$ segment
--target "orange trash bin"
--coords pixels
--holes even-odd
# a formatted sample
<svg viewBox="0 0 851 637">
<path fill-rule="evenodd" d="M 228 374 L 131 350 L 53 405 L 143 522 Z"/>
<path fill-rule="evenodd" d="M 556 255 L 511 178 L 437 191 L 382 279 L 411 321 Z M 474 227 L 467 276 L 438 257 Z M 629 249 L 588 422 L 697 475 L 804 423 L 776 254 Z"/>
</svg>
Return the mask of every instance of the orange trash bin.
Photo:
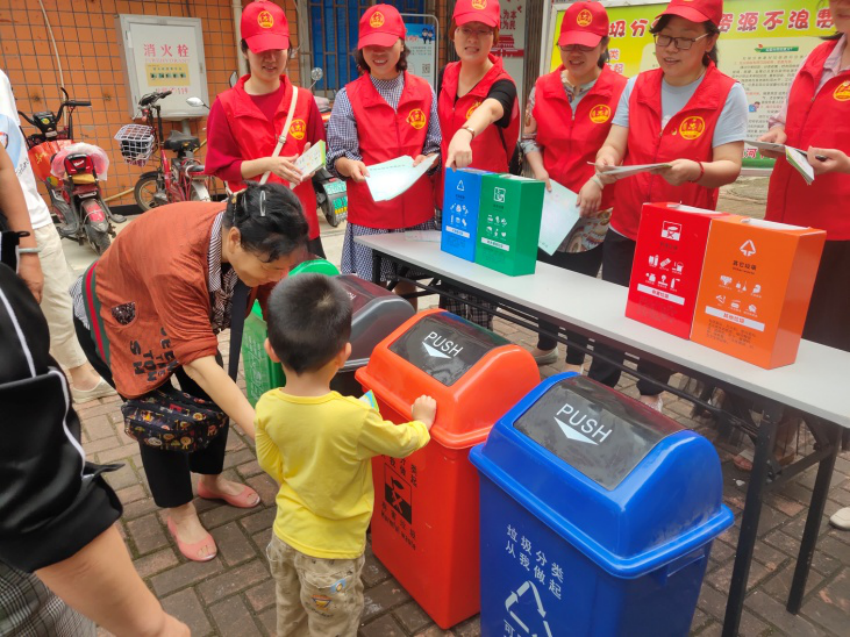
<svg viewBox="0 0 851 637">
<path fill-rule="evenodd" d="M 502 337 L 440 309 L 418 313 L 375 347 L 367 366 L 358 370 L 355 377 L 365 389 L 373 391 L 383 418 L 398 423 L 410 421 L 412 401 L 424 393 L 436 399 L 438 408 L 430 443 L 404 460 L 382 456 L 373 459 L 375 506 L 371 527 L 373 553 L 440 627 L 446 629 L 480 612 L 479 559 L 479 488 L 477 472 L 469 460 L 469 449 L 485 440 L 496 421 L 540 382 L 538 367 L 530 353 Z"/>
</svg>

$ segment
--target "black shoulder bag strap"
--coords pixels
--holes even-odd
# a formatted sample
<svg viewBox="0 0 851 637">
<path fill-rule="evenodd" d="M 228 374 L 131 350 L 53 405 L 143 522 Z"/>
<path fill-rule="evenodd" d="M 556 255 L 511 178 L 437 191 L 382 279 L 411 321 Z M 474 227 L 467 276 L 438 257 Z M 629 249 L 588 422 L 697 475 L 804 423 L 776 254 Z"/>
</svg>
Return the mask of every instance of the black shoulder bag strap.
<svg viewBox="0 0 851 637">
<path fill-rule="evenodd" d="M 231 378 L 236 381 L 238 369 L 244 325 L 246 314 L 248 308 L 249 288 L 239 278 L 234 288 L 231 307 L 231 330 L 229 352 L 228 373 Z"/>
<path fill-rule="evenodd" d="M 518 176 L 522 174 L 522 161 L 523 163 L 522 153 L 520 150 L 519 144 L 515 144 L 515 147 L 509 160 L 509 174 Z M 497 130 L 503 147 L 506 153 L 508 152 L 508 147 L 504 135 L 503 129 L 497 126 Z"/>
</svg>

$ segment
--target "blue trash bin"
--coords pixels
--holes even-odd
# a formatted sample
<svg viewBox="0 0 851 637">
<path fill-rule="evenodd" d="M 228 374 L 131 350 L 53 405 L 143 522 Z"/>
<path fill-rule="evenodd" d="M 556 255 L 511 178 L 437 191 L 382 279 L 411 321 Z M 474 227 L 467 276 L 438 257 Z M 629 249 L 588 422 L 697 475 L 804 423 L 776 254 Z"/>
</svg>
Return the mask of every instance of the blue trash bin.
<svg viewBox="0 0 851 637">
<path fill-rule="evenodd" d="M 688 634 L 713 540 L 733 523 L 733 514 L 722 503 L 722 477 L 719 458 L 709 441 L 634 400 L 589 379 L 571 373 L 554 376 L 540 384 L 495 425 L 486 442 L 471 449 L 471 460 L 480 473 L 481 585 L 481 628 L 484 637 L 624 636 L 679 636 Z"/>
</svg>

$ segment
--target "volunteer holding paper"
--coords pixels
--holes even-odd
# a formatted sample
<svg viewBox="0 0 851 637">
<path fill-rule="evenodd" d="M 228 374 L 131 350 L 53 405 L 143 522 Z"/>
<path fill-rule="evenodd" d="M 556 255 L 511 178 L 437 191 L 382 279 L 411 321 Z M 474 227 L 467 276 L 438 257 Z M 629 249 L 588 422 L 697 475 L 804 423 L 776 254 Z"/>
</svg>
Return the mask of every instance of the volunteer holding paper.
<svg viewBox="0 0 851 637">
<path fill-rule="evenodd" d="M 851 297 L 849 293 L 849 178 L 851 145 L 849 141 L 849 4 L 848 0 L 831 0 L 829 6 L 838 33 L 811 53 L 794 79 L 786 102 L 780 112 L 770 119 L 771 130 L 759 140 L 789 145 L 805 151 L 816 177 L 809 187 L 784 158 L 777 157 L 769 186 L 766 219 L 826 230 L 827 237 L 811 298 L 802 338 L 849 352 L 849 322 L 851 318 Z M 844 507 L 830 517 L 830 524 L 844 530 L 849 530 L 849 507 Z M 736 465 L 746 469 L 752 464 L 748 458 L 739 461 L 737 456 Z M 793 434 L 798 428 L 789 425 L 787 430 Z M 778 437 L 787 432 L 779 429 Z"/>
<path fill-rule="evenodd" d="M 849 0 L 831 0 L 830 9 L 838 31 L 837 36 L 819 46 L 810 54 L 793 81 L 786 104 L 770 121 L 772 129 L 759 140 L 787 145 L 806 151 L 816 177 L 811 186 L 807 184 L 785 158 L 777 158 L 769 186 L 766 219 L 790 224 L 815 227 L 827 231 L 827 237 L 803 332 L 803 338 L 843 350 L 849 351 L 849 303 L 849 153 L 851 149 L 849 125 Z M 816 155 L 827 158 L 821 162 Z"/>
<path fill-rule="evenodd" d="M 284 10 L 269 0 L 255 0 L 244 7 L 241 20 L 242 51 L 249 64 L 249 74 L 241 78 L 235 86 L 219 95 L 212 107 L 208 119 L 208 152 L 206 160 L 206 172 L 224 180 L 232 193 L 245 188 L 244 180 L 260 180 L 264 174 L 269 173 L 268 182 L 291 185 L 302 206 L 309 228 L 308 251 L 324 258 L 317 215 L 317 202 L 310 176 L 301 174 L 293 161 L 313 144 L 325 139 L 324 125 L 313 95 L 306 89 L 294 87 L 285 74 L 290 46 L 288 24 Z M 277 156 L 273 155 L 288 118 L 290 122 L 285 144 Z M 297 93 L 293 111 L 293 92 Z"/>
<path fill-rule="evenodd" d="M 604 172 L 612 166 L 668 163 L 669 167 L 624 178 L 617 186 L 610 228 L 603 246 L 603 279 L 626 287 L 629 283 L 642 205 L 646 202 L 672 201 L 707 209 L 715 209 L 719 186 L 734 182 L 740 173 L 742 153 L 747 131 L 748 106 L 744 90 L 740 84 L 716 69 L 717 43 L 723 8 L 723 0 L 673 0 L 650 31 L 654 34 L 656 58 L 661 68 L 641 73 L 630 80 L 621 98 L 612 129 L 597 156 L 597 169 L 601 180 L 607 184 L 614 180 Z M 616 368 L 595 358 L 588 376 L 610 386 L 617 384 L 621 372 Z M 640 379 L 638 386 L 642 401 L 657 409 L 662 407 L 660 388 L 654 383 Z M 638 369 L 663 383 L 671 376 L 667 370 L 642 362 Z M 608 356 L 623 357 L 607 348 L 599 349 Z"/>
<path fill-rule="evenodd" d="M 357 61 L 363 75 L 338 92 L 329 124 L 328 166 L 348 181 L 348 221 L 343 249 L 341 270 L 368 280 L 372 277 L 372 250 L 355 243 L 355 237 L 413 230 L 434 230 L 434 198 L 431 177 L 423 175 L 405 192 L 389 201 L 374 202 L 366 182 L 369 172 L 366 167 L 405 156 L 413 157 L 415 166 L 439 152 L 441 139 L 434 91 L 427 81 L 407 72 L 406 28 L 399 12 L 390 5 L 379 4 L 369 8 L 360 19 Z M 395 289 L 400 294 L 414 291 L 413 286 L 400 282 Z M 390 275 L 390 264 L 384 263 L 381 274 L 383 281 Z"/>
<path fill-rule="evenodd" d="M 507 172 L 519 138 L 520 118 L 516 87 L 512 78 L 503 68 L 502 60 L 489 53 L 498 40 L 501 10 L 498 0 L 456 0 L 450 32 L 459 61 L 447 64 L 441 73 L 438 82 L 438 109 L 443 137 L 442 153 L 446 169 L 468 167 L 502 173 Z M 486 311 L 449 299 L 441 298 L 441 306 L 482 326 L 492 329 L 493 315 Z M 438 208 L 442 208 L 443 194 L 443 174 L 440 170 L 437 188 Z M 481 300 L 469 297 L 484 307 L 495 307 Z M 468 295 L 457 293 L 462 299 Z"/>
<path fill-rule="evenodd" d="M 558 69 L 538 79 L 529 97 L 523 131 L 522 144 L 525 156 L 536 178 L 546 182 L 548 191 L 552 189 L 550 179 L 580 195 L 577 202 L 582 216 L 590 216 L 611 208 L 613 199 L 613 188 L 601 193 L 598 180 L 592 165 L 609 132 L 619 99 L 627 82 L 626 78 L 610 70 L 606 63 L 608 56 L 608 16 L 604 7 L 596 2 L 577 2 L 570 5 L 564 16 L 558 42 L 562 63 Z M 538 260 L 595 277 L 602 262 L 603 249 L 599 246 L 583 252 L 569 252 L 566 239 L 552 256 L 539 249 Z M 532 352 L 539 364 L 548 364 L 557 361 L 557 342 L 541 334 L 536 349 Z M 584 352 L 568 346 L 565 371 L 583 372 Z M 569 340 L 584 347 L 588 339 L 568 332 Z M 556 328 L 542 323 L 542 327 Z"/>
</svg>

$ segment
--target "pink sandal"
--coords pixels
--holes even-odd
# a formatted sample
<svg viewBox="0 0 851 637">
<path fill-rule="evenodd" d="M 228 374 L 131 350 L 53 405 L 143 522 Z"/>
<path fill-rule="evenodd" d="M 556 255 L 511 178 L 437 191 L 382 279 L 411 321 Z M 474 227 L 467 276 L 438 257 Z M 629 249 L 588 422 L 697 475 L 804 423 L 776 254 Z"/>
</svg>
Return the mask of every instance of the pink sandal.
<svg viewBox="0 0 851 637">
<path fill-rule="evenodd" d="M 203 499 L 214 500 L 222 500 L 233 507 L 242 508 L 252 508 L 258 506 L 261 500 L 256 491 L 246 485 L 243 485 L 243 490 L 239 495 L 221 494 L 214 494 L 205 487 L 203 482 L 199 482 L 198 487 L 198 496 Z M 256 498 L 256 501 L 252 502 L 252 497 Z"/>
<path fill-rule="evenodd" d="M 211 534 L 208 533 L 204 539 L 194 543 L 186 543 L 181 541 L 178 537 L 173 520 L 169 517 L 167 521 L 167 528 L 177 544 L 178 548 L 183 556 L 192 561 L 203 562 L 209 561 L 215 558 L 217 554 L 217 547 Z M 203 548 L 211 546 L 214 550 L 210 555 L 201 557 L 200 552 Z"/>
</svg>

